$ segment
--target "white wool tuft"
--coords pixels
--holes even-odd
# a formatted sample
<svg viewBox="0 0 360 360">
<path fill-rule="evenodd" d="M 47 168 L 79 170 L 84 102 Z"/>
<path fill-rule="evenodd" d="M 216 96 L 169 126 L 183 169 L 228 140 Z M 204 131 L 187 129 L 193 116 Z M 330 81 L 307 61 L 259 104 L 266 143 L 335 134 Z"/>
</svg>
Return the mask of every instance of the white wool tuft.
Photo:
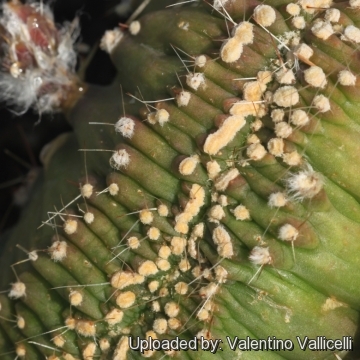
<svg viewBox="0 0 360 360">
<path fill-rule="evenodd" d="M 130 118 L 126 117 L 122 117 L 116 122 L 115 127 L 115 131 L 120 133 L 120 134 L 126 138 L 132 138 L 132 137 L 134 133 L 135 121 Z"/>
<path fill-rule="evenodd" d="M 297 109 L 293 111 L 290 117 L 290 121 L 293 125 L 301 127 L 306 125 L 310 122 L 308 114 L 305 111 L 300 109 Z"/>
<path fill-rule="evenodd" d="M 119 149 L 121 150 L 116 150 L 112 156 L 111 157 L 109 162 L 111 167 L 117 170 L 119 170 L 122 168 L 126 168 L 130 162 L 130 157 L 126 150 L 124 149 Z"/>
<path fill-rule="evenodd" d="M 115 29 L 106 31 L 101 40 L 100 44 L 100 48 L 110 54 L 111 54 L 114 49 L 119 43 L 122 39 L 124 35 L 120 28 L 113 28 Z"/>
<path fill-rule="evenodd" d="M 279 106 L 284 107 L 289 107 L 295 105 L 299 102 L 299 96 L 298 92 L 296 88 L 292 86 L 283 86 L 276 90 L 273 97 L 273 101 Z"/>
<path fill-rule="evenodd" d="M 356 76 L 348 70 L 341 70 L 338 74 L 338 80 L 341 85 L 346 86 L 354 86 L 356 83 Z"/>
<path fill-rule="evenodd" d="M 304 77 L 306 82 L 310 85 L 314 87 L 320 88 L 324 88 L 327 84 L 326 76 L 324 72 L 321 67 L 315 66 L 311 66 L 311 67 L 305 70 L 304 73 Z"/>
<path fill-rule="evenodd" d="M 249 259 L 253 264 L 258 265 L 264 265 L 269 264 L 273 261 L 272 260 L 268 247 L 264 247 L 256 246 L 251 251 L 250 256 L 249 254 Z"/>
<path fill-rule="evenodd" d="M 288 189 L 293 198 L 300 200 L 300 201 L 306 198 L 311 199 L 320 192 L 323 187 L 323 180 L 320 174 L 312 170 L 312 169 L 309 165 L 308 169 L 299 172 L 291 175 L 286 181 Z"/>
<path fill-rule="evenodd" d="M 284 224 L 279 230 L 279 239 L 283 240 L 284 241 L 295 241 L 297 238 L 299 234 L 299 232 L 295 227 L 290 224 Z"/>
<path fill-rule="evenodd" d="M 344 31 L 344 35 L 342 37 L 343 40 L 346 40 L 351 41 L 356 43 L 360 43 L 360 29 L 354 26 L 354 25 L 350 25 L 346 27 Z"/>
<path fill-rule="evenodd" d="M 258 5 L 254 10 L 253 16 L 255 21 L 260 25 L 265 27 L 269 27 L 270 26 L 275 22 L 276 18 L 276 14 L 275 10 L 271 6 L 261 4 L 263 5 Z"/>
<path fill-rule="evenodd" d="M 329 111 L 331 108 L 330 102 L 328 98 L 321 94 L 314 97 L 312 105 L 316 107 L 319 112 L 322 113 Z"/>
</svg>

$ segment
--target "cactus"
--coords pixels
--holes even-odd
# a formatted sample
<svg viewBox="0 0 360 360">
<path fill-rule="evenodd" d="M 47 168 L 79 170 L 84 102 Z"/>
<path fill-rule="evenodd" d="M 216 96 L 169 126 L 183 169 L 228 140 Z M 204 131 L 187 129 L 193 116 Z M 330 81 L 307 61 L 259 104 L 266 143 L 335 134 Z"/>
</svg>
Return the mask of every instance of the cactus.
<svg viewBox="0 0 360 360">
<path fill-rule="evenodd" d="M 196 1 L 147 14 L 130 24 L 128 30 L 115 29 L 106 33 L 100 46 L 109 53 L 119 75 L 109 88 L 81 85 L 73 73 L 73 58 L 55 57 L 62 39 L 45 16 L 40 27 L 42 38 L 34 35 L 28 54 L 34 49 L 56 58 L 54 69 L 64 75 L 57 83 L 58 73 L 46 73 L 35 57 L 32 63 L 16 62 L 1 88 L 16 89 L 31 68 L 44 81 L 32 96 L 20 101 L 20 110 L 35 104 L 41 112 L 61 107 L 75 131 L 56 140 L 45 155 L 45 170 L 26 212 L 3 250 L 0 304 L 0 356 L 5 359 L 136 359 L 141 357 L 210 359 L 214 356 L 232 359 L 343 359 L 353 344 L 359 318 L 360 271 L 360 206 L 358 146 L 360 136 L 357 100 L 360 32 L 359 1 L 303 0 L 294 3 L 288 0 L 215 0 L 209 4 Z M 36 9 L 15 3 L 10 16 L 32 17 Z M 319 343 L 339 338 L 342 344 L 321 349 Z M 190 350 L 181 347 L 169 340 L 185 341 Z M 153 348 L 142 348 L 146 339 L 152 342 Z M 57 39 L 49 51 L 48 39 Z M 14 92 L 8 91 L 10 102 L 14 102 Z M 127 97 L 122 100 L 120 85 Z"/>
</svg>

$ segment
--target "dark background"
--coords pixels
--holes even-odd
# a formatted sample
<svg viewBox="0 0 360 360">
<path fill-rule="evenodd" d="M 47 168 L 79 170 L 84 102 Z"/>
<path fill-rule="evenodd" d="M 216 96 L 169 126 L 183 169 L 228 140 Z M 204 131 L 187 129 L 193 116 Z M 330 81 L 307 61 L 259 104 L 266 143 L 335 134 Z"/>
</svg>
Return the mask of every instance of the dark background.
<svg viewBox="0 0 360 360">
<path fill-rule="evenodd" d="M 43 115 L 39 120 L 39 115 L 31 110 L 19 117 L 11 112 L 6 105 L 0 103 L 0 235 L 15 224 L 21 209 L 16 200 L 24 189 L 20 188 L 26 184 L 25 180 L 30 168 L 41 166 L 39 159 L 39 154 L 42 147 L 61 133 L 71 130 L 62 114 Z M 71 21 L 78 15 L 81 26 L 81 35 L 79 39 L 79 43 L 86 46 L 90 49 L 96 47 L 105 30 L 113 28 L 122 22 L 126 22 L 126 17 L 121 17 L 115 13 L 114 8 L 122 1 L 118 0 L 54 0 L 50 2 L 46 1 L 54 11 L 56 23 L 60 24 L 65 21 Z M 115 70 L 107 54 L 98 48 L 88 65 L 85 75 L 85 82 L 102 85 L 110 84 L 115 74 Z M 79 55 L 78 63 L 81 64 L 89 54 L 84 53 Z M 23 164 L 14 159 L 13 155 L 9 156 L 9 152 L 19 158 Z M 0 72 L 3 70 L 0 63 Z"/>
</svg>

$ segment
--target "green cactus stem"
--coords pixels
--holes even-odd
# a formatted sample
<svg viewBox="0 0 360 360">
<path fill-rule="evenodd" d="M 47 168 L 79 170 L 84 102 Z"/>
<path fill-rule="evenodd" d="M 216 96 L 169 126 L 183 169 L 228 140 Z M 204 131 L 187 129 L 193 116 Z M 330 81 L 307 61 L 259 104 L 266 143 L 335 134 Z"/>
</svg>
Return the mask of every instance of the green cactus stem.
<svg viewBox="0 0 360 360">
<path fill-rule="evenodd" d="M 353 347 L 359 319 L 360 279 L 360 231 L 359 92 L 358 61 L 360 37 L 360 1 L 301 0 L 297 2 L 286 0 L 216 0 L 209 3 L 196 1 L 147 14 L 131 23 L 125 32 L 117 28 L 104 34 L 100 47 L 108 52 L 119 74 L 110 87 L 84 86 L 79 97 L 79 85 L 61 88 L 62 98 L 69 100 L 58 104 L 66 113 L 74 131 L 56 140 L 46 158 L 44 173 L 31 202 L 1 255 L 2 270 L 0 304 L 0 355 L 5 359 L 108 359 L 118 360 L 146 358 L 211 359 L 329 359 L 355 358 L 349 346 L 322 349 L 310 342 L 304 350 L 301 345 L 305 338 L 348 341 Z M 178 338 L 194 343 L 198 351 L 165 348 L 166 341 Z M 162 341 L 162 349 L 135 350 L 136 338 Z M 268 344 L 260 351 L 247 349 L 243 342 L 248 338 Z M 222 340 L 211 351 L 198 348 L 206 341 Z M 17 247 L 17 243 L 28 251 L 27 257 Z M 275 340 L 288 341 L 282 348 Z"/>
</svg>

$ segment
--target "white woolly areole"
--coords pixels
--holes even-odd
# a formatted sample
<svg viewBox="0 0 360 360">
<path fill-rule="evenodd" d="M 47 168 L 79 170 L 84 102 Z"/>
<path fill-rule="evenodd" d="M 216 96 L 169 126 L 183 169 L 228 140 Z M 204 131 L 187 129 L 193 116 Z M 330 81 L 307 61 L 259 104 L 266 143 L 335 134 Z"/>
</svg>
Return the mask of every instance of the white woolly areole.
<svg viewBox="0 0 360 360">
<path fill-rule="evenodd" d="M 298 230 L 293 226 L 290 224 L 284 224 L 279 230 L 279 235 L 278 233 L 279 239 L 280 239 L 284 241 L 295 241 L 297 238 L 299 234 Z"/>
<path fill-rule="evenodd" d="M 283 160 L 287 165 L 292 166 L 297 166 L 301 165 L 302 161 L 302 157 L 296 150 L 291 152 L 283 154 Z"/>
<path fill-rule="evenodd" d="M 25 344 L 18 344 L 16 347 L 15 351 L 17 356 L 16 359 L 17 357 L 24 358 L 26 355 L 26 349 L 24 345 Z"/>
<path fill-rule="evenodd" d="M 306 26 L 306 22 L 304 17 L 302 16 L 296 16 L 292 19 L 292 23 L 295 28 L 301 30 L 305 28 Z"/>
<path fill-rule="evenodd" d="M 278 192 L 270 194 L 268 201 L 268 205 L 272 208 L 276 207 L 277 208 L 285 206 L 287 204 L 287 200 L 286 195 L 282 192 Z"/>
<path fill-rule="evenodd" d="M 116 298 L 116 303 L 120 308 L 125 309 L 126 309 L 130 307 L 135 303 L 136 297 L 135 293 L 131 291 L 127 291 L 119 294 Z"/>
<path fill-rule="evenodd" d="M 119 271 L 114 274 L 111 278 L 111 286 L 117 289 L 123 289 L 131 285 L 135 285 L 143 283 L 145 279 L 144 276 L 134 273 L 127 272 L 123 271 Z"/>
<path fill-rule="evenodd" d="M 209 135 L 207 137 L 203 148 L 204 152 L 210 155 L 216 155 L 219 151 L 230 143 L 234 138 L 238 131 L 240 131 L 246 123 L 244 116 L 240 115 L 232 115 L 225 120 L 220 128 L 216 132 Z"/>
<path fill-rule="evenodd" d="M 343 40 L 346 40 L 351 41 L 356 43 L 360 43 L 360 29 L 356 27 L 353 25 L 348 25 L 344 30 L 344 34 L 342 37 Z"/>
<path fill-rule="evenodd" d="M 89 342 L 82 351 L 82 355 L 84 359 L 93 360 L 96 350 L 97 345 L 93 342 Z"/>
<path fill-rule="evenodd" d="M 234 37 L 244 45 L 252 44 L 253 42 L 254 36 L 253 29 L 254 25 L 251 23 L 247 21 L 242 21 L 244 22 L 240 22 L 236 27 L 235 26 L 232 32 L 232 36 Z"/>
<path fill-rule="evenodd" d="M 209 318 L 210 314 L 209 313 L 206 309 L 202 308 L 197 312 L 196 317 L 201 321 L 205 321 Z"/>
<path fill-rule="evenodd" d="M 142 224 L 143 223 L 144 225 L 148 225 L 152 223 L 154 218 L 154 217 L 153 213 L 149 210 L 148 209 L 144 209 L 139 212 L 139 218 Z"/>
<path fill-rule="evenodd" d="M 19 281 L 11 284 L 11 289 L 8 295 L 10 299 L 18 299 L 24 296 L 26 296 L 26 287 L 24 283 Z"/>
<path fill-rule="evenodd" d="M 94 337 L 96 334 L 96 327 L 94 322 L 93 321 L 83 320 L 77 320 L 76 323 L 75 328 L 77 332 L 81 335 L 85 337 Z"/>
<path fill-rule="evenodd" d="M 83 295 L 78 291 L 71 291 L 69 295 L 69 301 L 72 306 L 80 306 L 82 304 L 83 300 Z"/>
<path fill-rule="evenodd" d="M 282 109 L 273 109 L 271 113 L 271 117 L 273 122 L 276 123 L 283 121 L 285 114 L 284 110 Z"/>
<path fill-rule="evenodd" d="M 267 27 L 271 26 L 275 21 L 276 19 L 276 13 L 274 9 L 271 6 L 267 5 L 258 5 L 254 10 L 253 16 L 255 21 L 260 25 Z"/>
<path fill-rule="evenodd" d="M 248 146 L 246 153 L 250 160 L 257 161 L 258 161 L 264 158 L 264 157 L 267 153 L 266 148 L 265 150 L 264 146 L 259 143 L 255 143 Z"/>
<path fill-rule="evenodd" d="M 318 11 L 323 9 L 328 8 L 332 5 L 333 1 L 334 0 L 300 0 L 298 3 L 307 13 L 312 14 L 313 14 Z"/>
<path fill-rule="evenodd" d="M 263 126 L 263 122 L 259 119 L 256 119 L 256 120 L 252 122 L 250 127 L 252 131 L 256 132 L 260 130 Z"/>
<path fill-rule="evenodd" d="M 141 23 L 138 21 L 132 21 L 129 26 L 129 30 L 130 34 L 134 36 L 138 34 L 140 32 L 141 28 Z"/>
<path fill-rule="evenodd" d="M 221 172 L 221 168 L 219 164 L 216 160 L 213 160 L 206 163 L 206 167 L 209 178 L 212 179 L 216 178 L 220 173 Z"/>
<path fill-rule="evenodd" d="M 63 336 L 59 335 L 57 335 L 50 340 L 58 347 L 62 348 L 64 346 L 66 341 Z"/>
<path fill-rule="evenodd" d="M 156 265 L 153 261 L 149 260 L 146 260 L 139 266 L 138 271 L 139 274 L 146 277 L 146 276 L 155 275 L 158 271 L 158 269 Z"/>
<path fill-rule="evenodd" d="M 183 282 L 179 282 L 177 283 L 176 283 L 174 287 L 176 292 L 177 293 L 181 295 L 185 295 L 188 291 L 188 287 L 187 283 Z"/>
<path fill-rule="evenodd" d="M 188 105 L 191 98 L 191 93 L 186 91 L 181 91 L 176 97 L 177 105 L 180 107 L 186 107 Z"/>
<path fill-rule="evenodd" d="M 49 251 L 51 255 L 51 259 L 55 261 L 55 262 L 60 261 L 62 261 L 67 255 L 67 243 L 64 241 L 55 241 L 51 246 L 49 249 Z"/>
<path fill-rule="evenodd" d="M 156 264 L 158 268 L 162 271 L 168 271 L 170 269 L 171 265 L 169 261 L 168 260 L 159 258 L 159 259 L 156 260 Z"/>
<path fill-rule="evenodd" d="M 287 123 L 283 121 L 275 124 L 275 133 L 277 137 L 281 138 L 285 138 L 289 137 L 292 133 L 292 127 Z"/>
<path fill-rule="evenodd" d="M 110 195 L 114 196 L 118 194 L 119 190 L 119 186 L 115 183 L 111 183 L 113 184 L 110 184 L 108 188 Z"/>
<path fill-rule="evenodd" d="M 297 173 L 293 174 L 287 179 L 286 183 L 289 191 L 295 199 L 302 200 L 306 198 L 311 199 L 320 192 L 323 187 L 323 182 L 322 178 L 320 174 L 314 171 L 310 167 L 306 170 L 304 170 Z"/>
<path fill-rule="evenodd" d="M 196 224 L 193 229 L 191 235 L 192 238 L 202 238 L 204 234 L 204 230 L 205 226 L 203 222 Z"/>
<path fill-rule="evenodd" d="M 157 209 L 159 215 L 163 217 L 167 217 L 169 215 L 169 211 L 168 207 L 164 204 L 160 204 Z"/>
<path fill-rule="evenodd" d="M 159 318 L 155 320 L 153 324 L 153 330 L 158 334 L 164 334 L 166 332 L 167 328 L 167 320 L 163 318 Z"/>
<path fill-rule="evenodd" d="M 221 205 L 215 205 L 211 207 L 208 212 L 209 220 L 213 222 L 217 222 L 221 220 L 221 219 L 225 217 L 225 213 Z"/>
<path fill-rule="evenodd" d="M 326 10 L 325 15 L 325 20 L 329 22 L 336 23 L 340 20 L 340 16 L 341 14 L 340 10 L 339 10 L 335 8 L 331 8 L 331 9 Z"/>
<path fill-rule="evenodd" d="M 266 89 L 266 85 L 262 82 L 258 81 L 250 81 L 252 82 L 247 82 L 244 84 L 243 91 L 243 96 L 246 101 L 258 101 L 262 99 L 262 96 Z"/>
<path fill-rule="evenodd" d="M 24 329 L 26 325 L 25 319 L 21 316 L 18 316 L 16 322 L 17 320 L 17 327 L 20 329 Z"/>
<path fill-rule="evenodd" d="M 113 360 L 127 360 L 127 354 L 129 350 L 129 341 L 128 336 L 125 336 L 121 337 L 117 345 L 113 355 Z"/>
<path fill-rule="evenodd" d="M 300 127 L 304 126 L 308 124 L 310 120 L 308 115 L 305 111 L 300 109 L 297 109 L 293 111 L 290 117 L 290 122 L 294 125 Z"/>
<path fill-rule="evenodd" d="M 115 29 L 106 31 L 101 40 L 100 44 L 100 48 L 110 54 L 113 50 L 118 44 L 120 42 L 124 35 L 120 28 L 113 28 Z"/>
<path fill-rule="evenodd" d="M 109 340 L 106 338 L 101 338 L 99 341 L 99 346 L 102 352 L 107 352 L 110 348 L 111 346 Z M 66 358 L 65 360 L 67 360 Z"/>
<path fill-rule="evenodd" d="M 123 318 L 124 314 L 121 310 L 115 308 L 106 314 L 105 321 L 110 325 L 115 325 L 121 322 Z"/>
<path fill-rule="evenodd" d="M 224 9 L 222 8 L 227 4 L 229 0 L 214 0 L 213 5 L 215 9 L 220 11 Z"/>
<path fill-rule="evenodd" d="M 193 184 L 190 193 L 190 198 L 185 207 L 184 212 L 180 214 L 175 217 L 176 224 L 175 227 L 175 231 L 186 234 L 188 231 L 188 224 L 192 219 L 195 216 L 199 213 L 200 209 L 204 204 L 205 194 L 205 189 L 197 184 Z"/>
<path fill-rule="evenodd" d="M 93 192 L 93 186 L 91 184 L 87 183 L 88 184 L 84 184 L 81 188 L 81 195 L 86 198 L 90 198 Z"/>
<path fill-rule="evenodd" d="M 360 6 L 360 0 L 350 0 L 349 3 L 350 7 L 353 8 L 359 8 Z"/>
<path fill-rule="evenodd" d="M 253 134 L 249 134 L 251 135 L 248 135 L 247 140 L 247 144 L 249 145 L 253 144 L 260 143 L 260 140 L 257 135 Z"/>
<path fill-rule="evenodd" d="M 179 165 L 179 170 L 180 174 L 185 176 L 190 175 L 194 172 L 197 165 L 200 161 L 200 159 L 198 155 L 193 155 L 193 156 L 183 159 Z"/>
<path fill-rule="evenodd" d="M 178 303 L 174 302 L 167 302 L 164 308 L 165 314 L 171 318 L 175 317 L 179 314 L 180 310 L 180 307 Z"/>
<path fill-rule="evenodd" d="M 76 220 L 72 219 L 69 219 L 64 222 L 63 227 L 66 234 L 71 235 L 75 233 L 77 229 L 78 224 Z"/>
<path fill-rule="evenodd" d="M 94 219 L 95 218 L 93 213 L 89 212 L 86 212 L 84 215 L 84 221 L 88 224 L 89 224 L 93 223 Z"/>
<path fill-rule="evenodd" d="M 205 75 L 202 73 L 189 73 L 186 77 L 186 84 L 191 88 L 196 91 L 200 88 L 205 88 L 206 86 Z"/>
<path fill-rule="evenodd" d="M 264 265 L 269 264 L 273 261 L 272 260 L 268 247 L 264 247 L 256 246 L 251 251 L 249 257 L 249 259 L 253 264 L 258 265 Z"/>
<path fill-rule="evenodd" d="M 241 56 L 243 51 L 243 45 L 240 40 L 239 41 L 236 37 L 232 37 L 225 41 L 224 42 L 221 47 L 220 52 L 220 56 L 222 60 L 226 63 L 232 63 L 240 59 Z"/>
<path fill-rule="evenodd" d="M 162 126 L 169 121 L 170 115 L 167 110 L 163 109 L 158 109 L 155 114 L 155 118 L 156 122 L 158 122 L 160 126 Z"/>
<path fill-rule="evenodd" d="M 354 86 L 356 83 L 356 77 L 353 73 L 348 70 L 341 70 L 338 74 L 338 80 L 341 85 L 346 86 Z"/>
<path fill-rule="evenodd" d="M 135 249 L 139 248 L 140 244 L 140 242 L 138 238 L 134 236 L 132 236 L 127 239 L 127 243 L 129 247 L 129 248 L 134 249 Z"/>
<path fill-rule="evenodd" d="M 220 265 L 217 265 L 214 270 L 215 271 L 215 275 L 216 279 L 219 283 L 225 283 L 227 280 L 228 272 L 225 268 Z"/>
<path fill-rule="evenodd" d="M 312 26 L 311 30 L 315 36 L 323 40 L 327 40 L 334 32 L 332 25 L 329 22 L 319 21 Z"/>
<path fill-rule="evenodd" d="M 212 282 L 207 285 L 208 286 L 201 287 L 199 291 L 199 295 L 203 298 L 207 299 L 210 298 L 214 295 L 215 295 L 219 288 L 214 282 Z"/>
<path fill-rule="evenodd" d="M 277 157 L 282 156 L 284 151 L 284 142 L 282 138 L 273 138 L 268 141 L 267 146 L 269 153 Z"/>
<path fill-rule="evenodd" d="M 294 3 L 289 3 L 286 7 L 286 12 L 292 16 L 296 16 L 300 14 L 300 11 L 301 9 L 299 5 Z"/>
<path fill-rule="evenodd" d="M 283 86 L 276 90 L 273 96 L 273 100 L 278 106 L 285 107 L 290 107 L 296 105 L 299 101 L 299 96 L 298 92 L 296 88 L 292 86 Z"/>
<path fill-rule="evenodd" d="M 277 71 L 275 75 L 276 79 L 280 84 L 287 85 L 293 84 L 296 81 L 295 76 L 292 70 L 287 68 L 282 67 L 279 71 Z"/>
<path fill-rule="evenodd" d="M 35 250 L 30 252 L 29 251 L 28 256 L 29 260 L 34 261 L 36 261 L 38 258 L 37 252 Z M 1 309 L 1 303 L 0 305 L 0 311 Z"/>
<path fill-rule="evenodd" d="M 130 162 L 130 157 L 126 150 L 124 149 L 119 149 L 121 150 L 116 150 L 111 157 L 109 161 L 111 167 L 117 170 L 119 170 L 122 168 L 127 167 Z"/>
<path fill-rule="evenodd" d="M 314 97 L 312 104 L 312 105 L 316 107 L 319 112 L 322 113 L 329 111 L 331 109 L 330 102 L 328 98 L 321 94 Z"/>
<path fill-rule="evenodd" d="M 155 281 L 151 281 L 148 285 L 149 290 L 152 294 L 153 293 L 159 288 L 160 284 L 158 281 L 154 280 Z"/>
<path fill-rule="evenodd" d="M 148 231 L 147 230 L 147 234 L 150 240 L 158 240 L 160 236 L 160 230 L 158 228 L 154 227 L 150 227 Z"/>
<path fill-rule="evenodd" d="M 207 59 L 205 55 L 200 55 L 195 58 L 195 66 L 199 67 L 200 68 L 204 67 L 206 65 Z"/>
<path fill-rule="evenodd" d="M 174 236 L 176 237 L 172 237 L 171 242 L 171 250 L 172 254 L 176 255 L 180 255 L 184 252 L 186 245 L 186 239 L 184 238 L 178 237 Z"/>
<path fill-rule="evenodd" d="M 263 71 L 259 71 L 257 74 L 257 81 L 258 81 L 266 85 L 272 81 L 272 72 L 270 71 L 265 70 Z"/>
<path fill-rule="evenodd" d="M 135 123 L 133 119 L 126 117 L 121 117 L 115 124 L 115 131 L 120 133 L 123 137 L 128 138 L 132 138 L 132 137 L 134 134 Z"/>
<path fill-rule="evenodd" d="M 217 246 L 217 251 L 219 255 L 220 256 L 224 258 L 230 258 L 234 255 L 233 248 L 233 247 L 230 236 L 223 226 L 222 227 L 221 225 L 216 228 L 213 231 L 212 237 L 214 242 Z"/>
<path fill-rule="evenodd" d="M 230 182 L 236 178 L 239 174 L 239 170 L 235 168 L 232 169 L 224 173 L 216 179 L 215 184 L 214 183 L 216 191 L 225 191 L 227 188 Z"/>
<path fill-rule="evenodd" d="M 229 112 L 232 115 L 237 115 L 245 117 L 249 115 L 252 115 L 257 117 L 260 118 L 266 115 L 267 113 L 264 103 L 260 102 L 255 102 L 242 100 L 237 102 L 233 104 Z"/>
<path fill-rule="evenodd" d="M 314 87 L 320 88 L 324 88 L 325 87 L 327 83 L 326 76 L 324 72 L 321 67 L 315 66 L 311 66 L 311 67 L 307 69 L 303 72 L 304 74 L 305 81 L 310 85 Z"/>
<path fill-rule="evenodd" d="M 185 259 L 183 259 L 179 262 L 178 267 L 181 272 L 185 272 L 191 269 L 191 266 L 188 260 L 184 258 Z"/>
<path fill-rule="evenodd" d="M 236 219 L 242 221 L 251 219 L 250 218 L 250 213 L 248 209 L 243 205 L 239 205 L 232 211 Z"/>
</svg>

